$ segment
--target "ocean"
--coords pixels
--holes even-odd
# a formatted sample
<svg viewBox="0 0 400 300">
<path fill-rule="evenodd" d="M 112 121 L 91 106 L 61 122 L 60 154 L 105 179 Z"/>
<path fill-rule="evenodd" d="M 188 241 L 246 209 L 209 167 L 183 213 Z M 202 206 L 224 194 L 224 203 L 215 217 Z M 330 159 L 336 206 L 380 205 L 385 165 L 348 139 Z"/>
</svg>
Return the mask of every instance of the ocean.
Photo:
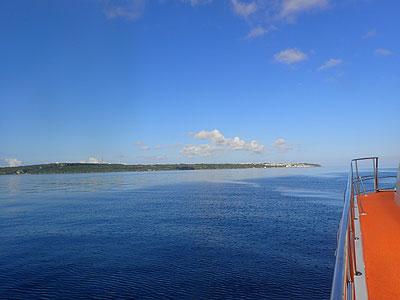
<svg viewBox="0 0 400 300">
<path fill-rule="evenodd" d="M 329 299 L 335 259 L 336 236 L 341 215 L 347 176 L 347 168 L 298 168 L 180 171 L 128 173 L 31 175 L 0 176 L 0 299 L 289 299 Z"/>
</svg>

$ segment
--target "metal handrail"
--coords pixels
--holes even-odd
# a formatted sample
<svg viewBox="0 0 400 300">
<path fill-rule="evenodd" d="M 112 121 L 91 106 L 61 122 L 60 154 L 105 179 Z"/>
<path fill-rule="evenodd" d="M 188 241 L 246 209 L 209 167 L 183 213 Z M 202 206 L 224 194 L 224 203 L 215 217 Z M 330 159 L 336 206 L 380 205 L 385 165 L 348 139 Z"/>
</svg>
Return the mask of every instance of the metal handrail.
<svg viewBox="0 0 400 300">
<path fill-rule="evenodd" d="M 354 193 L 353 189 L 352 170 L 349 173 L 346 189 L 344 207 L 340 224 L 338 240 L 338 244 L 336 252 L 336 259 L 333 280 L 331 294 L 331 300 L 340 300 L 345 299 L 347 290 L 346 288 L 347 284 L 347 274 L 349 255 L 348 250 L 347 252 L 348 247 L 349 217 L 350 203 Z"/>
</svg>

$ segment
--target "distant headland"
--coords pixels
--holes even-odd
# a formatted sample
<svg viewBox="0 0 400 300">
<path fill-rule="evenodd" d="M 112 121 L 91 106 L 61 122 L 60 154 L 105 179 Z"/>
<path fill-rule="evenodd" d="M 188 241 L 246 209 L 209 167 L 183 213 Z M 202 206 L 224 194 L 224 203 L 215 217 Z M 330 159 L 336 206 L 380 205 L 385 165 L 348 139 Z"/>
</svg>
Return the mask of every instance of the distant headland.
<svg viewBox="0 0 400 300">
<path fill-rule="evenodd" d="M 114 164 L 103 164 L 81 163 L 51 163 L 47 164 L 32 165 L 13 167 L 4 167 L 0 168 L 0 175 L 31 174 L 49 174 L 72 173 L 94 173 L 117 172 L 129 172 L 152 171 L 165 171 L 188 170 L 199 170 L 222 169 L 236 169 L 259 168 L 288 168 L 311 167 L 322 167 L 318 164 L 304 163 L 248 163 L 204 164 L 140 164 L 136 165 Z"/>
</svg>

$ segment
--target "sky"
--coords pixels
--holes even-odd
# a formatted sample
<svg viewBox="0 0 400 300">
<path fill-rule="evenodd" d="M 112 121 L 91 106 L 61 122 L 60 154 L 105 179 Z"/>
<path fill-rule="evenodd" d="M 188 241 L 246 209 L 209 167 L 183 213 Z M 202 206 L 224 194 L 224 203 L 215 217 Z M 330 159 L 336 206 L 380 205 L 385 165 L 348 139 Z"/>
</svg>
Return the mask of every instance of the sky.
<svg viewBox="0 0 400 300">
<path fill-rule="evenodd" d="M 8 0 L 0 2 L 0 167 L 57 162 L 100 162 L 133 164 L 182 163 L 299 162 L 319 163 L 323 165 L 347 165 L 352 158 L 367 156 L 379 156 L 383 165 L 396 167 L 400 161 L 400 28 L 400 1 L 371 0 L 55 0 Z"/>
</svg>

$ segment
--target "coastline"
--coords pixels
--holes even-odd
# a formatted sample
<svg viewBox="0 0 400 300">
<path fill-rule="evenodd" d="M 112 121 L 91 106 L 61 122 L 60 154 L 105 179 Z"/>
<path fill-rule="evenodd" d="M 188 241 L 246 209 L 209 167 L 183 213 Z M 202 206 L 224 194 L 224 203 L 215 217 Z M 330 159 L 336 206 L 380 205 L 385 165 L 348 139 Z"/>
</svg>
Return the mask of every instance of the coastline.
<svg viewBox="0 0 400 300">
<path fill-rule="evenodd" d="M 162 164 L 140 165 L 108 164 L 71 163 L 52 163 L 48 164 L 30 165 L 14 167 L 4 167 L 0 168 L 0 175 L 18 175 L 41 174 L 60 174 L 83 173 L 99 173 L 122 172 L 133 172 L 156 171 L 173 171 L 196 170 L 229 169 L 269 168 L 296 168 L 321 167 L 321 164 L 305 163 L 238 163 L 216 164 Z"/>
</svg>

